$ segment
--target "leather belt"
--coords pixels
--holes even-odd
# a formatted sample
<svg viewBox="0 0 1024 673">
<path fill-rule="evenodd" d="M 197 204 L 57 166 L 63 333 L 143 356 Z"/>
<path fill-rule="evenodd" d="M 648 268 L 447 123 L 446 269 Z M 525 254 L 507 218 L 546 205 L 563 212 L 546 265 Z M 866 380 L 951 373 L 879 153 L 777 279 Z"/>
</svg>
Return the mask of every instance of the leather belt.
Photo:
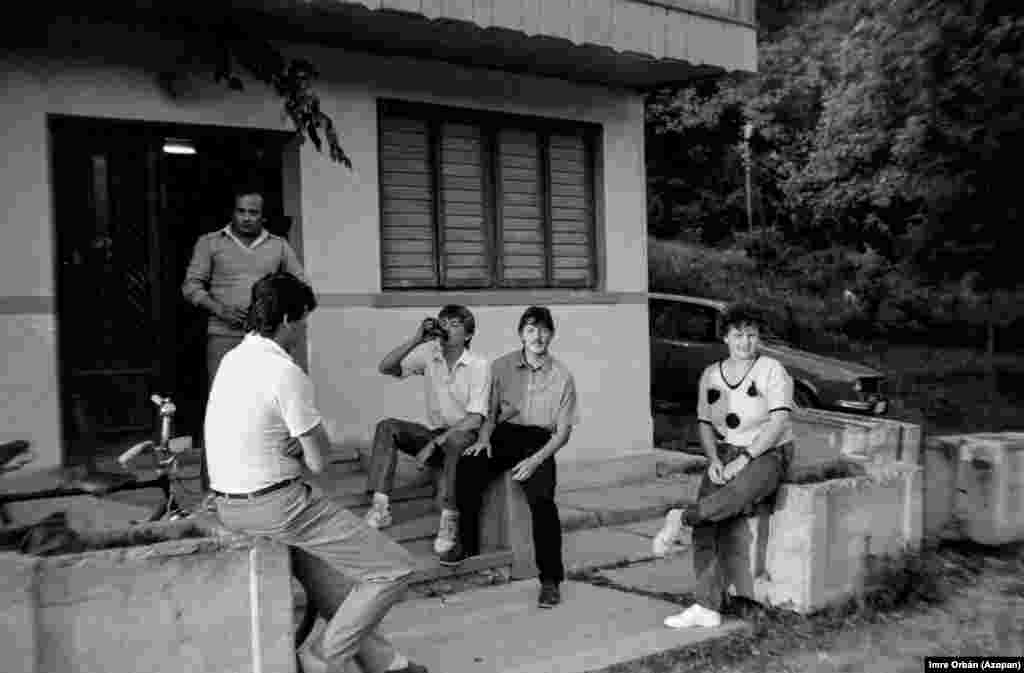
<svg viewBox="0 0 1024 673">
<path fill-rule="evenodd" d="M 251 499 L 260 496 L 265 495 L 283 488 L 292 484 L 299 480 L 299 476 L 290 479 L 284 480 L 258 490 L 248 493 L 227 493 L 221 492 L 211 489 L 211 492 L 217 496 L 229 499 Z"/>
</svg>

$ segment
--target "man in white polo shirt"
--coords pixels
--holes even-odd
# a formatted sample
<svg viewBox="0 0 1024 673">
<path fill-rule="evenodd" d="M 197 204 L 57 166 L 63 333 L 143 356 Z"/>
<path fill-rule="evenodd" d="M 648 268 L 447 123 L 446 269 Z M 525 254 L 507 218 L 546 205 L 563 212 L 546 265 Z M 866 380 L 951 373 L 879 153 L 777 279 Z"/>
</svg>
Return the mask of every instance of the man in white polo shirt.
<svg viewBox="0 0 1024 673">
<path fill-rule="evenodd" d="M 317 595 L 334 596 L 339 585 L 352 588 L 331 614 L 321 614 L 328 622 L 322 633 L 304 643 L 297 653 L 304 673 L 335 673 L 347 670 L 348 662 L 355 658 L 364 670 L 427 673 L 425 668 L 410 662 L 376 631 L 379 622 L 404 593 L 415 562 L 406 550 L 333 501 L 318 495 L 302 480 L 303 465 L 316 474 L 322 471 L 329 441 L 315 403 L 313 384 L 288 353 L 298 343 L 303 320 L 317 306 L 311 288 L 289 273 L 270 273 L 253 285 L 249 318 L 252 329 L 238 346 L 224 355 L 213 381 L 205 421 L 205 448 L 211 484 L 220 518 L 226 527 L 252 535 L 266 536 L 317 557 L 324 568 L 303 579 L 313 604 L 327 605 L 331 600 L 317 601 Z"/>
</svg>

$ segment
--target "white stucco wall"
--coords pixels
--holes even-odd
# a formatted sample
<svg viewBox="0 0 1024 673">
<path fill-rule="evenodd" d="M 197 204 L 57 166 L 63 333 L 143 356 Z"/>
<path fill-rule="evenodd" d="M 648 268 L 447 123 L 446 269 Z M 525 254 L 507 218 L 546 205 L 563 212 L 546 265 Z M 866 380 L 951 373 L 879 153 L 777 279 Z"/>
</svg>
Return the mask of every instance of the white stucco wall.
<svg viewBox="0 0 1024 673">
<path fill-rule="evenodd" d="M 320 91 L 323 108 L 335 121 L 355 168 L 350 172 L 305 145 L 300 152 L 301 230 L 306 267 L 324 306 L 310 319 L 310 367 L 325 414 L 341 434 L 364 434 L 374 421 L 386 415 L 422 417 L 420 385 L 394 382 L 375 373 L 381 356 L 414 329 L 417 320 L 447 301 L 444 293 L 436 293 L 415 307 L 389 297 L 391 308 L 374 308 L 380 289 L 376 137 L 377 99 L 384 97 L 594 122 L 603 127 L 599 231 L 602 282 L 597 303 L 551 304 L 560 330 L 554 348 L 576 373 L 584 420 L 561 459 L 596 458 L 649 448 L 651 435 L 646 305 L 638 293 L 647 290 L 642 99 L 631 93 L 498 72 L 313 48 L 303 50 L 321 69 Z M 7 160 L 0 173 L 0 193 L 6 206 L 0 261 L 0 339 L 9 364 L 0 376 L 0 398 L 6 402 L 4 435 L 26 436 L 36 443 L 41 465 L 57 463 L 60 453 L 55 323 L 51 310 L 54 287 L 54 234 L 47 113 L 275 129 L 285 128 L 278 102 L 253 83 L 242 94 L 195 82 L 185 95 L 171 99 L 156 86 L 153 68 L 174 58 L 149 36 L 76 30 L 77 53 L 64 57 L 18 54 L 0 57 L 2 91 L 0 151 Z M 521 293 L 489 306 L 467 299 L 478 318 L 479 334 L 473 349 L 493 356 L 515 347 L 514 326 L 529 297 Z M 127 66 L 137 54 L 145 54 L 148 67 Z"/>
</svg>

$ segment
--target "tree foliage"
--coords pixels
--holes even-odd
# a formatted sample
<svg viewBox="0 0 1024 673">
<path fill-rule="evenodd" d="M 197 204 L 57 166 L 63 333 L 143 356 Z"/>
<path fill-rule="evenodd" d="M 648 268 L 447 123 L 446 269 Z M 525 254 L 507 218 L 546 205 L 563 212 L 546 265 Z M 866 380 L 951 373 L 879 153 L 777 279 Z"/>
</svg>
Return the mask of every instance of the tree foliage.
<svg viewBox="0 0 1024 673">
<path fill-rule="evenodd" d="M 656 92 L 648 105 L 649 172 L 653 203 L 661 207 L 651 233 L 712 241 L 738 236 L 756 256 L 812 279 L 826 252 L 837 261 L 831 268 L 833 286 L 855 287 L 868 298 L 865 313 L 874 319 L 883 306 L 875 299 L 898 292 L 912 305 L 919 286 L 942 287 L 955 304 L 968 305 L 1021 284 L 1014 244 L 1020 209 L 1014 162 L 1024 150 L 1024 15 L 1013 0 L 826 0 L 819 2 L 763 0 L 758 75 L 742 77 L 729 75 L 682 90 Z M 743 169 L 737 162 L 740 127 L 747 120 L 754 125 L 755 232 L 748 233 L 742 205 Z M 1012 320 L 1014 311 L 1001 311 L 999 322 Z"/>
<path fill-rule="evenodd" d="M 284 114 L 292 123 L 299 138 L 311 141 L 317 150 L 322 152 L 325 140 L 329 157 L 351 169 L 351 162 L 341 145 L 337 130 L 331 118 L 322 111 L 313 83 L 319 75 L 317 68 L 307 59 L 286 57 L 274 44 L 234 16 L 226 15 L 219 17 L 208 15 L 201 20 L 185 15 L 163 17 L 162 30 L 171 32 L 186 43 L 199 67 L 209 71 L 216 82 L 222 83 L 232 90 L 243 90 L 246 75 L 270 87 L 282 101 Z"/>
</svg>

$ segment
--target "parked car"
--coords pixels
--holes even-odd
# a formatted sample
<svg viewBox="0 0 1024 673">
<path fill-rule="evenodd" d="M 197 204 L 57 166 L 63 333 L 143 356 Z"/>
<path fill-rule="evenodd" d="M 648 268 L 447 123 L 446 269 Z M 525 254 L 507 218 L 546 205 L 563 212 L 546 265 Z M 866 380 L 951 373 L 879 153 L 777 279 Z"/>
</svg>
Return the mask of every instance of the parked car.
<svg viewBox="0 0 1024 673">
<path fill-rule="evenodd" d="M 725 302 L 682 295 L 649 293 L 651 356 L 652 404 L 659 409 L 676 409 L 687 414 L 695 413 L 698 381 L 706 366 L 728 356 L 727 346 L 718 335 L 721 317 L 727 306 Z M 867 366 L 801 350 L 786 343 L 769 332 L 762 335 L 761 352 L 778 360 L 794 378 L 794 401 L 798 406 L 819 408 L 870 415 L 882 415 L 888 411 L 889 403 L 885 395 L 885 374 Z"/>
</svg>

